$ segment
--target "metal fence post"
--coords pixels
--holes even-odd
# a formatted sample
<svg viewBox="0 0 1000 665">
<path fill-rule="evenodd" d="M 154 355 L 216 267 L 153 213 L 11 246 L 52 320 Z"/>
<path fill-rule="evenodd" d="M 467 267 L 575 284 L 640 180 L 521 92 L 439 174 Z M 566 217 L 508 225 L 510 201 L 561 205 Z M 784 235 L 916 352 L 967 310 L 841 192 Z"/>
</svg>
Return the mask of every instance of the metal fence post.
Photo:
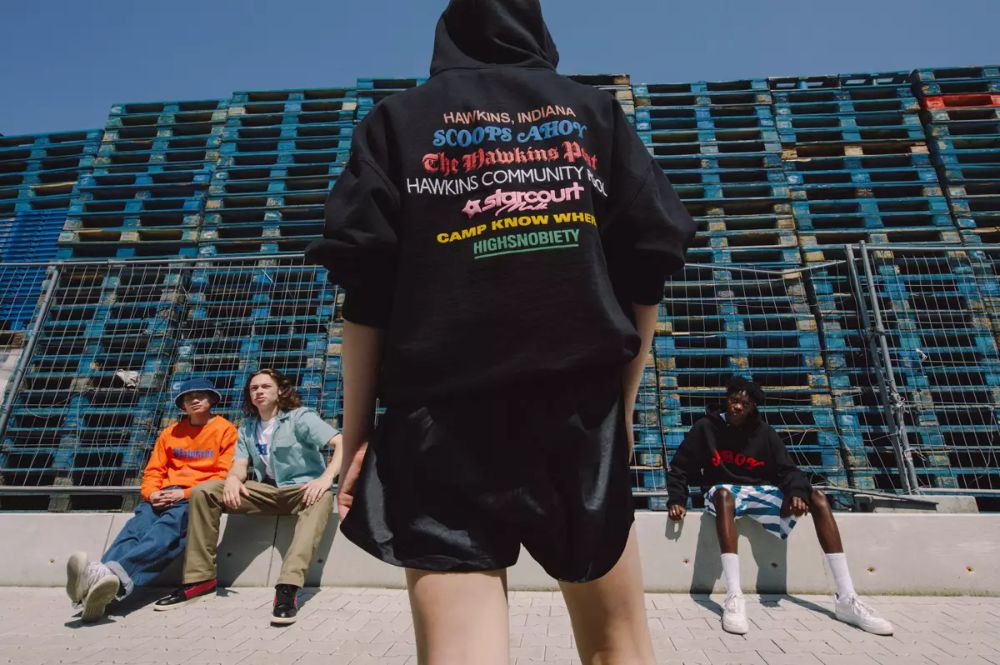
<svg viewBox="0 0 1000 665">
<path fill-rule="evenodd" d="M 47 317 L 51 304 L 52 296 L 60 274 L 59 266 L 50 265 L 47 272 L 47 285 L 40 298 L 36 315 L 27 336 L 27 341 L 18 360 L 13 376 L 7 387 L 0 411 L 0 441 L 5 435 L 13 403 L 19 390 L 38 339 L 38 334 Z"/>
<path fill-rule="evenodd" d="M 877 374 L 880 397 L 886 420 L 891 432 L 890 438 L 896 459 L 899 476 L 904 493 L 911 494 L 920 490 L 917 480 L 903 414 L 903 402 L 895 381 L 893 366 L 889 352 L 884 325 L 876 291 L 871 261 L 866 244 L 863 240 L 860 244 L 861 257 L 868 294 L 867 298 L 857 271 L 853 246 L 847 245 L 848 269 L 867 345 L 868 354 Z M 869 304 L 874 321 L 869 315 Z"/>
</svg>

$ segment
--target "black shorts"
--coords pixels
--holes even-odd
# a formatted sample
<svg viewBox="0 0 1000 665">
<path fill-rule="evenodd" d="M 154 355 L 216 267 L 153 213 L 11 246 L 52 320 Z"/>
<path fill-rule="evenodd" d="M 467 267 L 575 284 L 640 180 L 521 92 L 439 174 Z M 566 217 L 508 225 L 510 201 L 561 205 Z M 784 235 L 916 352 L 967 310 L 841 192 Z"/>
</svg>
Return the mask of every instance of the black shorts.
<svg viewBox="0 0 1000 665">
<path fill-rule="evenodd" d="M 348 539 L 381 560 L 394 565 L 433 571 L 481 571 L 508 567 L 516 563 L 521 543 L 554 578 L 574 582 L 590 581 L 606 574 L 619 560 L 634 518 L 624 416 L 622 369 L 607 369 L 504 389 L 485 396 L 472 396 L 416 407 L 388 408 L 372 435 L 354 497 L 354 504 L 340 528 Z"/>
</svg>

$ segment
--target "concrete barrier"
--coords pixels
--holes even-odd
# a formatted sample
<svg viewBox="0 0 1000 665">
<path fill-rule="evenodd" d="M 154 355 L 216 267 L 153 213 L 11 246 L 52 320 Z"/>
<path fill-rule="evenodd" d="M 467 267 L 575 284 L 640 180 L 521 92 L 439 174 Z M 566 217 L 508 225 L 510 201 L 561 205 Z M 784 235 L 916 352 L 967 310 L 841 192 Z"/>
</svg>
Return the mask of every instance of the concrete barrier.
<svg viewBox="0 0 1000 665">
<path fill-rule="evenodd" d="M 996 552 L 1000 550 L 1000 514 L 844 514 L 837 515 L 856 588 L 863 594 L 922 594 L 1000 595 L 1000 567 L 995 565 Z M 0 586 L 62 586 L 65 581 L 65 562 L 71 551 L 86 550 L 96 559 L 110 544 L 129 516 L 109 513 L 0 513 L 0 531 L 5 545 L 0 550 Z M 664 513 L 636 513 L 646 590 L 661 592 L 719 592 L 721 568 L 713 518 L 694 510 L 680 526 L 669 521 Z M 789 540 L 783 543 L 746 518 L 739 521 L 742 578 L 745 592 L 784 593 L 829 593 L 833 587 L 809 518 L 802 519 Z M 295 521 L 291 518 L 224 516 L 223 533 L 218 550 L 220 583 L 232 586 L 272 586 L 278 577 L 282 551 L 289 541 Z M 329 586 L 404 587 L 403 571 L 372 558 L 337 532 L 333 518 L 307 576 L 307 585 Z M 525 551 L 509 573 L 510 588 L 542 590 L 558 588 Z M 163 586 L 179 581 L 180 561 L 163 574 Z"/>
</svg>

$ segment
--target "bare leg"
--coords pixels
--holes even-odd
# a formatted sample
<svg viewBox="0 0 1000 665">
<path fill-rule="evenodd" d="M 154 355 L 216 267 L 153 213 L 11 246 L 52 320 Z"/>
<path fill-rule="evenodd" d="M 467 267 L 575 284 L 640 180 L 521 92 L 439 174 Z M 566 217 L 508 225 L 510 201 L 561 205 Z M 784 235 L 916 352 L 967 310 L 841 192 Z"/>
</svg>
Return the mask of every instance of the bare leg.
<svg viewBox="0 0 1000 665">
<path fill-rule="evenodd" d="M 833 512 L 828 500 L 822 491 L 813 488 L 810 499 L 810 506 L 817 535 L 821 547 L 826 554 L 842 553 L 844 551 L 838 527 L 834 518 Z"/>
<path fill-rule="evenodd" d="M 509 665 L 509 619 L 506 595 L 506 569 L 473 573 L 442 573 L 407 568 L 406 575 L 417 647 L 419 665 L 465 665 L 472 663 L 487 665 Z"/>
<path fill-rule="evenodd" d="M 720 489 L 714 494 L 713 501 L 716 511 L 716 526 L 719 543 L 722 554 L 737 554 L 738 536 L 735 521 L 735 502 L 732 493 L 725 489 Z"/>
<path fill-rule="evenodd" d="M 623 553 L 616 565 L 603 577 L 587 583 L 559 583 L 569 611 L 579 654 L 584 665 L 653 665 L 655 661 L 647 621 L 637 538 L 634 523 Z"/>
</svg>

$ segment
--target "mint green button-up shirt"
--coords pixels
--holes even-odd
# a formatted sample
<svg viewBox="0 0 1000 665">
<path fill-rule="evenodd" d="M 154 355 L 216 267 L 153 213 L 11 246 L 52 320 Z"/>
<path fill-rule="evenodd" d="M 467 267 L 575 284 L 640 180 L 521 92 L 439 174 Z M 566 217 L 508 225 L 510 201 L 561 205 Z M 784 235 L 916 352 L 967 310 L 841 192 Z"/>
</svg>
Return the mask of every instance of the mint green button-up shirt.
<svg viewBox="0 0 1000 665">
<path fill-rule="evenodd" d="M 327 462 L 321 450 L 339 431 L 323 420 L 315 410 L 305 407 L 299 407 L 289 412 L 279 411 L 275 428 L 272 435 L 270 455 L 275 482 L 280 487 L 304 484 L 319 477 L 326 470 Z M 265 465 L 256 448 L 257 425 L 260 421 L 259 417 L 244 417 L 238 428 L 236 459 L 249 459 L 253 479 L 263 481 L 265 477 Z"/>
</svg>

